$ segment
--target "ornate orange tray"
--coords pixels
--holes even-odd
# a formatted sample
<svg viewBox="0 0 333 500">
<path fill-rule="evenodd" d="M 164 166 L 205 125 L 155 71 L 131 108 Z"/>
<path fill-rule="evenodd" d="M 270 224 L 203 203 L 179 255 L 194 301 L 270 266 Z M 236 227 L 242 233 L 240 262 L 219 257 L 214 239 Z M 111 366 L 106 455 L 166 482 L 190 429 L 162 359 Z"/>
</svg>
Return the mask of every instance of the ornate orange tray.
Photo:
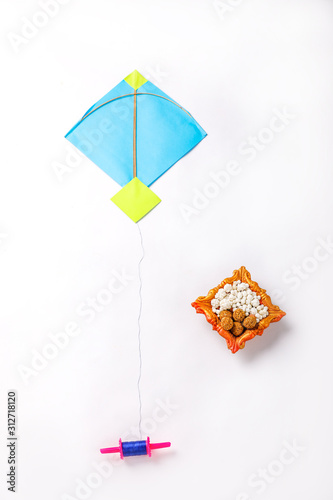
<svg viewBox="0 0 333 500">
<path fill-rule="evenodd" d="M 258 283 L 252 280 L 250 274 L 243 265 L 239 270 L 235 270 L 233 276 L 224 280 L 216 287 L 210 290 L 206 296 L 200 296 L 196 301 L 191 304 L 196 310 L 197 313 L 201 313 L 205 315 L 207 320 L 218 333 L 226 340 L 228 348 L 234 353 L 245 347 L 246 342 L 258 335 L 262 335 L 263 331 L 273 322 L 279 321 L 286 313 L 281 310 L 278 306 L 272 304 L 271 299 L 267 294 L 265 290 L 259 287 Z M 261 296 L 261 303 L 268 307 L 268 316 L 259 321 L 255 329 L 251 330 L 246 330 L 240 337 L 235 337 L 231 332 L 224 330 L 221 326 L 219 318 L 212 310 L 211 301 L 215 296 L 219 289 L 223 287 L 227 284 L 231 284 L 238 280 L 249 284 L 250 289 Z"/>
</svg>

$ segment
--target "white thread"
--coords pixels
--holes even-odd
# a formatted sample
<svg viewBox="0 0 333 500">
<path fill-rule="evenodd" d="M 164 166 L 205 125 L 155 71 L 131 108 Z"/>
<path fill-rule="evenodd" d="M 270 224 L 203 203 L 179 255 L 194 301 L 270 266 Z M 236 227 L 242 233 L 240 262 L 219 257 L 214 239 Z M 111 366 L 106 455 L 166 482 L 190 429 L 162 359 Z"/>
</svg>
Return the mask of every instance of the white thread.
<svg viewBox="0 0 333 500">
<path fill-rule="evenodd" d="M 139 302 L 138 325 L 138 338 L 139 360 L 139 373 L 137 385 L 139 402 L 139 427 L 140 437 L 142 440 L 142 427 L 141 429 L 142 421 L 142 404 L 140 386 L 142 371 L 142 364 L 141 341 L 141 328 L 140 324 L 142 308 L 142 287 L 141 268 L 141 264 L 144 258 L 145 253 L 144 252 L 143 240 L 140 226 L 137 222 L 138 231 L 139 230 L 141 246 L 142 254 L 141 258 L 138 265 L 139 287 Z"/>
</svg>

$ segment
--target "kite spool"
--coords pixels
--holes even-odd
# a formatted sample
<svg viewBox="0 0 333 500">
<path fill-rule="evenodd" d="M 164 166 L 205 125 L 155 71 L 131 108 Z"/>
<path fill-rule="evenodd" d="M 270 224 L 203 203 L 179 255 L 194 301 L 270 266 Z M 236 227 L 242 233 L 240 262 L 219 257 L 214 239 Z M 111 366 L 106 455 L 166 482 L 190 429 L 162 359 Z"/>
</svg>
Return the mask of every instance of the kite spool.
<svg viewBox="0 0 333 500">
<path fill-rule="evenodd" d="M 155 443 L 150 443 L 150 439 L 148 436 L 146 441 L 143 440 L 137 441 L 122 442 L 120 438 L 118 447 L 104 448 L 100 450 L 102 454 L 115 453 L 120 453 L 120 458 L 123 459 L 126 457 L 135 456 L 140 456 L 147 455 L 151 458 L 151 451 L 158 449 L 166 448 L 171 446 L 171 442 Z"/>
</svg>

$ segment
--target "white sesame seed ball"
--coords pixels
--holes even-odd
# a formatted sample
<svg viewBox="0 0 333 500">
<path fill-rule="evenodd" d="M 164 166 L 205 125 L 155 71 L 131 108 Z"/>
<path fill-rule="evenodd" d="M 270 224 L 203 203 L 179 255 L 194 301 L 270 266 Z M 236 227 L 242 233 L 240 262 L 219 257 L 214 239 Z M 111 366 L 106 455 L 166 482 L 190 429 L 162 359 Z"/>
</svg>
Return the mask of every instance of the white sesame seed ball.
<svg viewBox="0 0 333 500">
<path fill-rule="evenodd" d="M 245 313 L 247 317 L 250 314 L 254 314 L 258 322 L 269 314 L 267 306 L 260 304 L 261 297 L 251 290 L 248 284 L 237 280 L 232 285 L 228 283 L 216 293 L 215 297 L 211 302 L 213 312 L 217 314 L 224 310 L 237 309 L 242 309 Z"/>
</svg>

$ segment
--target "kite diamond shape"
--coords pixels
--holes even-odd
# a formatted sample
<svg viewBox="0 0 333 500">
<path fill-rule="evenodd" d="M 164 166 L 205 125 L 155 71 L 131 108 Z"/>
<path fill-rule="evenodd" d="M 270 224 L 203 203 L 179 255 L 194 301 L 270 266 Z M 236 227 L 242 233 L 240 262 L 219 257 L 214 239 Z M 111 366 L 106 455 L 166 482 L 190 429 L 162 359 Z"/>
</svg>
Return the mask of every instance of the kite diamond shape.
<svg viewBox="0 0 333 500">
<path fill-rule="evenodd" d="M 65 137 L 108 175 L 123 187 L 137 177 L 147 188 L 200 142 L 207 134 L 195 120 L 190 113 L 135 70 L 87 111 L 74 127 L 67 133 Z M 139 190 L 130 190 L 132 198 L 128 198 L 126 203 L 127 209 L 131 199 L 135 205 Z"/>
<path fill-rule="evenodd" d="M 135 222 L 137 222 L 149 212 L 157 205 L 160 203 L 160 199 L 151 189 L 146 186 L 136 177 L 118 192 L 111 200 L 130 218 Z"/>
</svg>

